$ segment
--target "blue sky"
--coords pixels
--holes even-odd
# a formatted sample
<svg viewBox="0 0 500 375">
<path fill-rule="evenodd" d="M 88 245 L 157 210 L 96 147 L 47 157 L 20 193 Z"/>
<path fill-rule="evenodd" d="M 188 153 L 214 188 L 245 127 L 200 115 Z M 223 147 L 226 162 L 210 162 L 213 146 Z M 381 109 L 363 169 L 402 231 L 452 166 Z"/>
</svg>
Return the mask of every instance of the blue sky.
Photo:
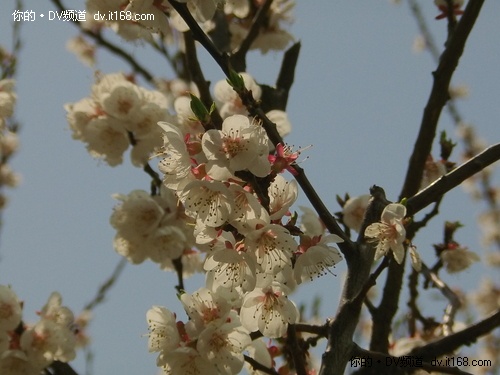
<svg viewBox="0 0 500 375">
<path fill-rule="evenodd" d="M 78 32 L 70 23 L 37 17 L 34 22 L 24 22 L 22 26 L 23 46 L 18 74 L 16 116 L 22 125 L 20 150 L 11 165 L 24 178 L 20 187 L 8 192 L 9 206 L 3 214 L 0 236 L 0 284 L 10 284 L 25 304 L 25 321 L 35 321 L 35 310 L 41 308 L 53 290 L 60 291 L 66 304 L 76 312 L 89 301 L 120 259 L 111 246 L 114 233 L 108 222 L 114 203 L 111 193 L 127 193 L 134 189 L 148 189 L 150 179 L 126 159 L 123 165 L 112 168 L 90 157 L 82 144 L 71 139 L 63 105 L 89 95 L 94 71 L 83 66 L 65 48 L 66 40 Z M 409 156 L 431 85 L 434 63 L 428 54 L 412 53 L 412 44 L 418 30 L 406 3 L 396 7 L 389 2 L 318 0 L 314 2 L 298 1 L 291 31 L 303 44 L 288 108 L 293 130 L 287 141 L 299 147 L 314 146 L 302 154 L 302 166 L 328 207 L 334 212 L 339 209 L 334 197 L 348 192 L 353 196 L 366 193 L 372 184 L 383 186 L 389 199 L 395 200 L 399 194 Z M 108 301 L 97 308 L 90 330 L 93 341 L 94 374 L 156 374 L 155 356 L 147 353 L 145 312 L 153 305 L 165 305 L 183 316 L 175 296 L 175 275 L 160 271 L 155 264 L 146 263 L 139 266 L 127 265 L 119 282 L 109 295 Z M 490 1 L 485 4 L 452 83 L 469 85 L 470 97 L 458 103 L 466 120 L 477 125 L 479 134 L 490 144 L 500 141 L 499 127 L 500 45 L 497 38 L 500 2 Z M 456 238 L 479 254 L 483 254 L 474 218 L 482 209 L 459 188 L 443 201 L 440 216 L 431 228 L 424 230 L 415 242 L 424 259 L 432 259 L 433 251 L 430 245 L 441 240 L 443 220 L 462 221 L 466 226 Z M 345 265 L 339 264 L 335 273 L 300 289 L 292 298 L 298 303 L 309 303 L 316 294 L 322 296 L 322 312 L 325 317 L 334 313 Z M 273 84 L 281 59 L 280 53 L 251 54 L 247 70 L 258 82 Z M 139 45 L 129 47 L 134 55 L 154 72 L 172 79 L 170 69 L 158 56 Z M 11 10 L 0 13 L 0 43 L 9 48 L 14 1 L 3 0 Z M 129 70 L 123 62 L 100 50 L 97 68 L 106 73 Z M 423 9 L 439 44 L 445 39 L 446 21 L 433 21 L 437 11 L 430 1 Z M 477 265 L 461 275 L 447 278 L 451 286 L 475 284 L 484 268 Z M 222 73 L 205 53 L 200 53 L 206 74 L 213 82 L 223 79 Z M 25 0 L 24 9 L 46 14 L 55 9 L 49 1 Z M 454 126 L 444 112 L 439 128 L 454 136 Z M 202 277 L 195 277 L 186 284 L 191 292 L 201 286 Z M 84 9 L 83 1 L 65 1 L 73 9 Z M 75 368 L 83 375 L 82 355 L 75 363 Z M 302 195 L 297 205 L 309 205 Z"/>
</svg>

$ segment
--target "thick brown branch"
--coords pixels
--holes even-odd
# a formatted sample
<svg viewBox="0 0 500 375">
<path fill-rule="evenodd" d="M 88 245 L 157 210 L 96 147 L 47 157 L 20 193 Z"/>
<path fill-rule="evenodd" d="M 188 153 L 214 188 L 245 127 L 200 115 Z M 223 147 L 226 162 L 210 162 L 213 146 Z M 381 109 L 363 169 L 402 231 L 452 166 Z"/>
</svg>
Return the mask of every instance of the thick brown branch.
<svg viewBox="0 0 500 375">
<path fill-rule="evenodd" d="M 325 325 L 321 325 L 321 326 L 302 323 L 298 323 L 296 324 L 295 325 L 295 330 L 298 332 L 305 332 L 318 335 L 318 336 L 322 337 L 326 337 L 327 333 L 327 329 Z"/>
<path fill-rule="evenodd" d="M 404 267 L 391 259 L 388 270 L 387 277 L 384 287 L 382 299 L 373 316 L 373 325 L 370 345 L 370 349 L 382 352 L 388 352 L 389 340 L 389 335 L 391 331 L 392 321 L 397 311 L 399 304 L 399 298 L 402 286 L 402 281 L 404 273 Z"/>
<path fill-rule="evenodd" d="M 335 318 L 328 323 L 328 345 L 323 355 L 320 375 L 334 375 L 344 373 L 346 365 L 351 357 L 354 346 L 353 336 L 357 326 L 366 290 L 370 284 L 370 272 L 374 257 L 375 249 L 373 243 L 367 243 L 360 240 L 357 248 L 353 250 L 351 255 L 346 255 L 346 260 L 348 265 L 347 274 L 343 289 L 341 301 Z M 363 221 L 365 226 L 371 221 L 379 220 L 381 212 L 388 202 L 382 188 L 374 186 L 370 190 L 372 197 Z M 380 266 L 371 278 L 373 282 L 384 267 Z"/>
<path fill-rule="evenodd" d="M 463 52 L 466 41 L 478 16 L 484 0 L 470 0 L 458 25 L 441 57 L 440 62 L 434 74 L 434 83 L 427 104 L 425 108 L 418 135 L 410 159 L 404 184 L 400 195 L 400 199 L 413 196 L 418 190 L 422 177 L 424 166 L 431 149 L 436 133 L 437 124 L 442 110 L 449 98 L 449 85 L 453 74 L 458 64 L 459 59 Z"/>
<path fill-rule="evenodd" d="M 297 375 L 307 375 L 305 360 L 305 354 L 304 350 L 300 347 L 298 339 L 296 332 L 295 325 L 289 323 L 287 330 L 287 346 L 290 351 L 294 366 Z"/>
</svg>

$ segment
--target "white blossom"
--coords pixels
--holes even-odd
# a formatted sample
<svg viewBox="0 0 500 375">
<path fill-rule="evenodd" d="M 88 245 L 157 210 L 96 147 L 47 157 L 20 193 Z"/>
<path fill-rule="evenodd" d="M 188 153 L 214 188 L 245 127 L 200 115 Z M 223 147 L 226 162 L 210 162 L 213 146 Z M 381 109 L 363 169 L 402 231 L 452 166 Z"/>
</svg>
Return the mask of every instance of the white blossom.
<svg viewBox="0 0 500 375">
<path fill-rule="evenodd" d="M 294 238 L 289 234 L 288 230 L 281 226 L 276 224 L 269 224 L 264 226 L 258 226 L 252 231 L 246 234 L 244 242 L 246 248 L 248 252 L 252 252 L 255 256 L 261 272 L 270 275 L 275 275 L 285 268 L 291 266 L 291 257 L 293 253 L 297 248 L 297 244 Z"/>
<path fill-rule="evenodd" d="M 192 294 L 185 293 L 181 295 L 181 301 L 186 311 L 190 318 L 190 322 L 185 327 L 192 338 L 196 338 L 206 327 L 210 323 L 216 323 L 220 325 L 225 321 L 229 314 L 231 307 L 228 302 L 217 293 L 205 288 L 201 288 Z"/>
<path fill-rule="evenodd" d="M 165 363 L 162 368 L 164 375 L 178 375 L 182 374 L 191 375 L 220 375 L 219 370 L 213 364 L 203 357 L 202 357 L 198 351 L 190 347 L 186 346 L 187 347 L 180 347 L 165 354 L 164 359 Z"/>
<path fill-rule="evenodd" d="M 66 104 L 67 119 L 73 133 L 73 137 L 85 143 L 92 156 L 104 159 L 109 165 L 114 166 L 122 163 L 123 155 L 130 145 L 132 147 L 131 158 L 134 165 L 140 167 L 144 166 L 153 152 L 161 146 L 161 131 L 156 125 L 158 121 L 165 121 L 174 118 L 167 112 L 168 100 L 164 95 L 157 91 L 147 90 L 135 84 L 123 74 L 111 74 L 97 77 L 97 82 L 93 85 L 91 96 L 75 103 Z"/>
<path fill-rule="evenodd" d="M 277 282 L 273 283 L 263 288 L 255 288 L 255 290 L 246 294 L 241 309 L 240 315 L 243 326 L 252 332 L 259 331 L 265 336 L 271 338 L 283 337 L 286 333 L 288 324 L 294 324 L 298 321 L 299 313 L 297 308 L 294 303 L 287 298 L 287 287 Z"/>
<path fill-rule="evenodd" d="M 12 116 L 14 112 L 14 107 L 16 102 L 17 96 L 14 91 L 15 81 L 12 79 L 4 79 L 0 81 L 0 118 L 8 118 Z"/>
<path fill-rule="evenodd" d="M 7 286 L 0 285 L 0 331 L 7 331 L 15 329 L 21 321 L 22 308 L 17 296 L 11 288 Z"/>
<path fill-rule="evenodd" d="M 470 251 L 466 248 L 460 247 L 455 247 L 443 250 L 440 254 L 440 257 L 448 272 L 453 273 L 459 272 L 469 267 L 471 264 L 480 260 L 479 256 L 475 252 Z"/>
<path fill-rule="evenodd" d="M 308 207 L 300 206 L 299 207 L 303 213 L 300 218 L 300 228 L 303 233 L 311 237 L 323 235 L 325 231 L 325 227 L 323 223 L 314 210 Z"/>
<path fill-rule="evenodd" d="M 343 241 L 339 236 L 330 234 L 331 235 L 309 238 L 301 243 L 294 266 L 294 277 L 297 284 L 299 284 L 305 281 L 312 281 L 314 277 L 318 277 L 327 273 L 329 268 L 334 266 L 342 260 L 340 253 L 336 248 L 328 245 L 330 243 L 338 243 Z"/>
<path fill-rule="evenodd" d="M 158 168 L 164 175 L 164 182 L 165 186 L 176 191 L 183 188 L 185 185 L 194 180 L 194 177 L 191 173 L 192 162 L 181 132 L 177 127 L 171 124 L 163 122 L 159 122 L 158 124 L 163 131 L 164 144 L 163 151 L 161 155 L 163 158 L 159 163 Z"/>
<path fill-rule="evenodd" d="M 375 255 L 375 260 L 377 260 L 388 253 L 389 250 L 392 250 L 395 260 L 400 264 L 402 263 L 404 255 L 404 246 L 403 244 L 406 238 L 406 231 L 402 221 L 406 214 L 406 207 L 400 204 L 393 203 L 386 206 L 383 211 L 381 217 L 381 222 L 371 224 L 366 229 L 364 235 L 369 238 L 369 241 L 377 242 L 377 245 Z"/>
<path fill-rule="evenodd" d="M 228 298 L 237 298 L 240 293 L 247 292 L 253 290 L 256 284 L 256 264 L 255 255 L 247 252 L 244 246 L 235 246 L 233 234 L 220 235 L 225 240 L 222 248 L 217 249 L 207 255 L 203 268 L 207 271 L 207 287 L 222 294 L 226 293 Z"/>
<path fill-rule="evenodd" d="M 362 195 L 357 197 L 351 198 L 346 201 L 343 207 L 342 213 L 342 217 L 344 224 L 352 230 L 358 232 L 361 228 L 362 223 L 366 209 L 368 205 L 370 199 L 370 195 Z"/>
<path fill-rule="evenodd" d="M 43 368 L 38 367 L 33 363 L 30 360 L 24 351 L 14 349 L 16 350 L 8 350 L 2 353 L 0 357 L 0 373 L 3 375 L 39 375 Z"/>
<path fill-rule="evenodd" d="M 239 18 L 243 18 L 242 19 L 247 17 L 250 11 L 250 1 L 248 0 L 227 0 L 224 6 L 224 10 L 225 14 L 232 14 Z"/>
<path fill-rule="evenodd" d="M 197 349 L 201 356 L 205 358 L 217 368 L 220 374 L 224 374 L 228 375 L 237 374 L 241 371 L 244 363 L 243 350 L 252 342 L 248 331 L 242 327 L 236 315 L 235 319 L 221 325 L 215 323 L 211 323 L 203 330 L 198 338 L 197 345 Z"/>
<path fill-rule="evenodd" d="M 159 354 L 157 361 L 157 365 L 160 366 L 164 364 L 164 356 L 181 345 L 181 340 L 176 323 L 175 315 L 170 311 L 164 307 L 158 306 L 154 306 L 147 312 L 146 316 L 149 329 L 149 335 L 148 346 L 149 352 L 158 352 Z"/>
<path fill-rule="evenodd" d="M 146 192 L 141 190 L 135 190 L 127 195 L 114 195 L 114 198 L 120 200 L 122 203 L 115 207 L 110 220 L 111 225 L 120 233 L 122 237 L 133 240 L 140 240 L 158 228 L 164 213 L 164 211 L 157 201 Z"/>
<path fill-rule="evenodd" d="M 287 135 L 291 132 L 291 124 L 287 115 L 287 113 L 281 110 L 272 110 L 268 112 L 267 111 L 266 115 L 276 126 L 278 132 L 281 137 L 285 137 Z"/>
<path fill-rule="evenodd" d="M 282 175 L 277 175 L 268 188 L 269 197 L 270 201 L 269 205 L 270 213 L 270 220 L 276 220 L 281 219 L 288 211 L 297 198 L 298 194 L 298 185 L 296 180 L 287 181 Z"/>
<path fill-rule="evenodd" d="M 206 225 L 212 227 L 218 227 L 224 224 L 229 219 L 233 204 L 233 198 L 231 193 L 227 186 L 221 182 L 215 181 L 194 181 L 185 186 L 180 198 L 184 201 L 186 214 L 195 219 L 202 225 Z"/>
<path fill-rule="evenodd" d="M 220 115 L 224 118 L 237 114 L 246 115 L 249 113 L 238 95 L 225 79 L 216 83 L 214 89 L 214 95 L 216 99 L 220 104 Z M 244 83 L 246 89 L 252 92 L 252 95 L 255 100 L 259 100 L 261 96 L 262 92 L 261 88 L 249 74 L 244 72 L 239 74 L 242 76 Z"/>
<path fill-rule="evenodd" d="M 95 46 L 91 44 L 85 39 L 80 35 L 67 40 L 69 41 L 66 44 L 67 50 L 75 54 L 80 61 L 84 64 L 89 67 L 93 67 L 95 64 Z"/>
<path fill-rule="evenodd" d="M 222 181 L 230 179 L 236 171 L 244 170 L 248 170 L 258 177 L 264 177 L 268 175 L 270 171 L 270 164 L 267 157 L 269 152 L 267 136 L 264 130 L 259 124 L 254 121 L 250 122 L 247 116 L 239 115 L 234 115 L 225 119 L 223 123 L 221 131 L 213 129 L 209 130 L 203 135 L 202 144 L 203 151 L 208 160 L 206 167 L 207 174 L 214 179 Z"/>
</svg>

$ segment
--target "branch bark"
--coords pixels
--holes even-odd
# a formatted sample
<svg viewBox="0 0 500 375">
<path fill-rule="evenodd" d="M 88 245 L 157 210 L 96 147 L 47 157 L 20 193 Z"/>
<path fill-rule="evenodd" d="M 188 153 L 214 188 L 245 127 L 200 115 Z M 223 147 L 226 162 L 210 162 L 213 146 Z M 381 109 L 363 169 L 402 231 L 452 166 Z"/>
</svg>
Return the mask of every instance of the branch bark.
<svg viewBox="0 0 500 375">
<path fill-rule="evenodd" d="M 449 85 L 453 74 L 463 53 L 466 41 L 474 25 L 485 0 L 470 0 L 455 30 L 447 42 L 446 48 L 441 56 L 437 69 L 433 74 L 434 81 L 428 101 L 424 111 L 418 135 L 412 153 L 399 200 L 405 197 L 411 197 L 417 193 L 421 182 L 426 161 L 431 151 L 432 145 L 435 138 L 438 121 L 442 110 L 449 98 Z M 388 349 L 388 338 L 391 331 L 392 322 L 399 305 L 399 299 L 404 272 L 404 268 L 394 262 L 390 263 L 388 273 L 381 302 L 373 319 L 372 341 L 370 345 L 371 349 L 386 353 Z"/>
<path fill-rule="evenodd" d="M 417 194 L 407 200 L 407 215 L 412 216 L 421 210 L 434 202 L 436 202 L 446 193 L 456 187 L 464 181 L 500 159 L 500 143 L 491 146 L 479 154 L 440 178 Z"/>
<path fill-rule="evenodd" d="M 464 345 L 468 345 L 476 341 L 480 337 L 489 333 L 493 330 L 500 326 L 500 309 L 487 318 L 462 330 L 439 339 L 424 346 L 415 349 L 410 352 L 409 355 L 416 356 L 422 356 L 425 362 L 434 358 L 451 353 Z"/>
<path fill-rule="evenodd" d="M 439 64 L 436 70 L 433 74 L 434 78 L 434 83 L 426 106 L 423 115 L 418 136 L 413 149 L 400 198 L 410 197 L 417 193 L 421 181 L 426 160 L 431 150 L 432 144 L 436 134 L 436 130 L 439 118 L 443 108 L 449 98 L 449 84 L 463 52 L 466 41 L 474 25 L 483 4 L 485 0 L 470 0 L 446 48 L 441 56 Z"/>
</svg>

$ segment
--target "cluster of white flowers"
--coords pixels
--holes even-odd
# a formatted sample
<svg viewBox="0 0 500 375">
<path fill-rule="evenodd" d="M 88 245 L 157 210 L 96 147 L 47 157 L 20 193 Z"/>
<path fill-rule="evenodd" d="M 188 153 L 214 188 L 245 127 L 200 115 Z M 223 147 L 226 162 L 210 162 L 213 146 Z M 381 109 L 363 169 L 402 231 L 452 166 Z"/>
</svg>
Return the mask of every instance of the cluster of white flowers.
<svg viewBox="0 0 500 375">
<path fill-rule="evenodd" d="M 87 16 L 84 25 L 86 29 L 96 30 L 102 27 L 109 27 L 126 40 L 133 40 L 140 39 L 151 40 L 151 33 L 161 34 L 168 41 L 172 40 L 173 31 L 184 32 L 188 30 L 188 26 L 177 12 L 167 0 L 87 0 Z M 210 26 L 209 22 L 213 17 L 217 8 L 223 5 L 224 0 L 179 0 L 180 4 L 184 2 L 197 22 L 207 25 L 203 26 L 208 29 Z"/>
<path fill-rule="evenodd" d="M 114 246 L 117 252 L 128 259 L 131 263 L 136 264 L 142 263 L 147 258 L 159 264 L 162 269 L 172 269 L 172 260 L 179 258 L 186 253 L 190 253 L 194 243 L 193 230 L 178 204 L 176 196 L 170 190 L 163 188 L 159 195 L 153 196 L 142 190 L 133 191 L 127 195 L 115 195 L 114 197 L 122 202 L 115 208 L 110 220 L 111 224 L 117 231 L 114 242 Z M 186 274 L 196 270 L 185 269 Z"/>
<path fill-rule="evenodd" d="M 17 97 L 16 93 L 14 92 L 15 82 L 13 79 L 4 79 L 0 81 L 0 186 L 14 187 L 19 184 L 20 178 L 11 168 L 8 163 L 11 157 L 15 154 L 19 147 L 19 139 L 17 133 L 13 131 L 13 127 L 8 125 L 8 119 L 13 116 L 15 106 Z M 5 206 L 7 199 L 3 194 L 0 194 L 0 209 Z M 2 50 L 0 46 L 0 51 Z"/>
<path fill-rule="evenodd" d="M 39 312 L 40 320 L 31 326 L 22 322 L 22 304 L 10 287 L 0 285 L 0 375 L 39 375 L 41 371 L 55 361 L 67 362 L 75 359 L 75 349 L 77 341 L 73 314 L 70 309 L 62 305 L 61 296 L 56 292 L 52 293 L 47 303 Z"/>
<path fill-rule="evenodd" d="M 89 67 L 93 67 L 95 64 L 95 45 L 90 44 L 83 36 L 79 35 L 70 39 L 69 39 L 66 45 L 67 50 L 75 54 L 80 61 L 84 64 Z"/>
<path fill-rule="evenodd" d="M 161 35 L 167 43 L 172 43 L 175 39 L 175 32 L 186 32 L 189 28 L 183 19 L 167 0 L 87 0 L 86 8 L 87 14 L 83 27 L 90 30 L 97 31 L 103 27 L 108 27 L 127 40 L 134 40 L 139 39 L 152 40 L 152 33 Z M 248 34 L 257 10 L 262 4 L 261 0 L 179 0 L 180 3 L 185 3 L 189 11 L 206 32 L 214 28 L 213 18 L 217 9 L 223 9 L 226 16 L 230 37 L 230 45 L 231 49 L 237 48 Z M 266 21 L 257 37 L 251 45 L 251 49 L 258 49 L 265 53 L 271 50 L 283 50 L 294 40 L 293 36 L 283 27 L 294 19 L 291 14 L 296 2 L 292 0 L 274 0 L 268 12 Z"/>
<path fill-rule="evenodd" d="M 262 353 L 264 363 L 270 359 L 260 340 L 252 341 L 249 333 L 259 331 L 267 338 L 283 338 L 289 325 L 298 322 L 299 311 L 288 296 L 296 285 L 325 274 L 342 259 L 334 244 L 341 241 L 340 237 L 324 234 L 325 227 L 311 211 L 304 219 L 301 232 L 297 227 L 292 233 L 285 222 L 291 220 L 290 209 L 297 197 L 298 187 L 295 180 L 288 181 L 280 174 L 296 157 L 284 156 L 283 146 L 272 149 L 266 133 L 258 120 L 247 116 L 246 110 L 234 110 L 237 97 L 228 94 L 221 107 L 232 108 L 227 110 L 220 130 L 211 129 L 206 131 L 191 111 L 189 98 L 180 96 L 175 101 L 176 118 L 168 122 L 160 122 L 158 127 L 163 133 L 163 144 L 160 154 L 159 170 L 163 173 L 163 183 L 160 195 L 152 196 L 143 191 L 135 191 L 126 196 L 116 196 L 121 202 L 111 215 L 111 223 L 117 231 L 115 249 L 133 263 L 139 263 L 148 258 L 160 264 L 162 268 L 171 268 L 172 260 L 195 253 L 206 275 L 206 286 L 193 294 L 182 293 L 181 300 L 190 319 L 187 323 L 177 322 L 173 313 L 163 307 L 155 306 L 146 314 L 150 330 L 149 350 L 159 353 L 157 363 L 168 375 L 201 370 L 208 374 L 237 374 L 243 367 L 243 351 Z M 258 92 L 258 86 L 248 74 L 248 83 L 256 85 L 251 92 Z"/>
<path fill-rule="evenodd" d="M 14 108 L 16 103 L 17 96 L 14 91 L 15 81 L 12 79 L 4 79 L 0 81 L 0 130 L 3 131 L 5 127 L 6 123 L 6 119 L 12 116 L 14 112 Z"/>
<path fill-rule="evenodd" d="M 152 91 L 142 88 L 135 84 L 123 74 L 108 74 L 99 78 L 92 89 L 92 95 L 77 102 L 66 105 L 67 117 L 74 138 L 86 143 L 88 151 L 95 157 L 102 158 L 111 166 L 119 165 L 122 161 L 124 152 L 132 145 L 131 157 L 133 164 L 137 166 L 143 166 L 149 159 L 150 154 L 162 144 L 161 131 L 157 125 L 158 121 L 165 121 L 172 118 L 168 113 L 168 102 L 166 97 L 158 91 Z"/>
<path fill-rule="evenodd" d="M 181 295 L 181 301 L 190 319 L 187 323 L 177 322 L 174 314 L 164 307 L 155 306 L 147 312 L 147 319 L 150 331 L 149 338 L 149 352 L 158 352 L 157 365 L 162 367 L 165 374 L 198 373 L 201 369 L 204 374 L 236 374 L 240 372 L 244 364 L 243 351 L 252 342 L 249 332 L 241 323 L 240 318 L 225 299 L 205 288 L 201 288 L 191 295 L 187 294 Z"/>
<path fill-rule="evenodd" d="M 137 190 L 127 195 L 114 196 L 120 201 L 109 220 L 117 231 L 114 246 L 117 252 L 136 265 L 149 258 L 163 269 L 171 269 L 174 261 L 181 259 L 184 274 L 194 271 L 206 272 L 206 286 L 193 294 L 183 294 L 181 299 L 190 320 L 186 323 L 179 322 L 167 308 L 155 306 L 147 314 L 150 330 L 149 350 L 160 354 L 157 363 L 167 375 L 203 370 L 204 374 L 236 374 L 242 370 L 244 349 L 259 357 L 263 364 L 272 361 L 263 341 L 252 341 L 249 333 L 259 331 L 268 338 L 279 338 L 286 334 L 288 325 L 299 321 L 298 309 L 288 296 L 296 285 L 325 274 L 342 259 L 334 244 L 341 241 L 339 237 L 325 234 L 325 227 L 310 212 L 301 232 L 292 222 L 290 209 L 297 197 L 297 183 L 278 174 L 286 170 L 292 172 L 298 153 L 281 144 L 274 148 L 259 121 L 251 117 L 234 89 L 225 79 L 214 85 L 215 103 L 223 120 L 221 128 L 206 130 L 191 109 L 192 100 L 185 94 L 198 95 L 197 88 L 180 81 L 157 81 L 160 92 L 143 90 L 122 74 L 112 74 L 98 78 L 91 96 L 66 106 L 68 120 L 74 138 L 84 142 L 92 155 L 113 166 L 122 162 L 124 152 L 130 147 L 133 165 L 143 166 L 153 154 L 161 156 L 158 168 L 163 175 L 163 184 L 158 196 Z M 94 30 L 109 26 L 125 39 L 152 39 L 151 33 L 160 33 L 167 43 L 175 39 L 172 30 L 187 31 L 187 25 L 167 0 L 88 0 L 86 28 Z M 181 0 L 206 31 L 214 26 L 211 22 L 217 8 L 225 11 L 232 46 L 237 45 L 247 34 L 256 10 L 262 5 L 259 0 Z M 283 23 L 290 21 L 294 1 L 278 0 L 272 3 L 261 31 L 251 47 L 266 52 L 271 49 L 284 49 L 294 38 L 283 29 Z M 267 115 L 277 126 L 278 132 L 283 136 L 290 132 L 291 127 L 285 112 L 273 109 Z M 261 99 L 262 89 L 248 73 L 241 73 L 242 80 L 256 101 Z M 96 19 L 98 14 L 106 16 L 117 13 L 132 15 L 132 19 Z M 147 20 L 136 17 L 146 14 L 155 16 Z"/>
<path fill-rule="evenodd" d="M 271 50 L 283 50 L 294 40 L 293 36 L 284 28 L 284 24 L 291 23 L 293 19 L 291 14 L 296 2 L 292 0 L 275 0 L 271 5 L 266 23 L 251 46 L 252 49 L 258 49 L 262 52 L 265 53 Z M 262 5 L 262 1 L 258 0 L 234 0 L 227 1 L 224 10 L 228 17 L 229 21 L 229 29 L 231 36 L 231 48 L 235 49 L 239 47 L 244 39 L 247 35 L 256 11 L 259 7 L 254 7 L 250 4 Z"/>
</svg>

